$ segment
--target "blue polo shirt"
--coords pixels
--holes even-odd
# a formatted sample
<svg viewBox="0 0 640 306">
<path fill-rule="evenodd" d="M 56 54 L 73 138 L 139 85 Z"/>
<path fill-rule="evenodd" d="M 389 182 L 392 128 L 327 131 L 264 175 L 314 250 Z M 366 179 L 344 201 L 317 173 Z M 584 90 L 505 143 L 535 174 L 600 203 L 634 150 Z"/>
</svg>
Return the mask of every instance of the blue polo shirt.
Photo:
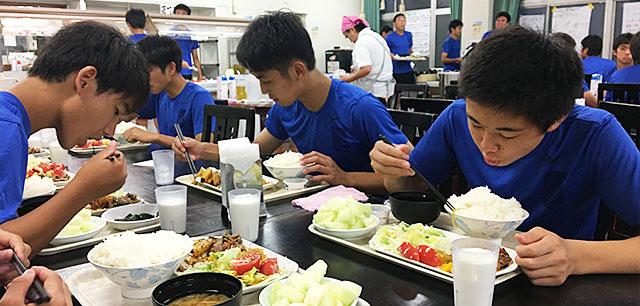
<svg viewBox="0 0 640 306">
<path fill-rule="evenodd" d="M 309 111 L 300 101 L 296 101 L 291 105 L 286 107 L 277 104 L 272 107 L 265 122 L 266 129 L 275 137 L 283 140 L 290 136 L 300 152 L 304 154 L 314 151 L 330 156 L 342 170 L 349 172 L 372 172 L 369 155 L 380 134 L 386 135 L 393 143 L 404 144 L 409 141 L 394 123 L 384 105 L 371 94 L 355 86 L 333 78 L 326 101 L 318 112 Z"/>
<path fill-rule="evenodd" d="M 410 162 L 433 183 L 440 183 L 449 176 L 456 166 L 460 166 L 471 187 L 487 186 L 495 193 L 504 198 L 515 197 L 530 215 L 517 230 L 526 231 L 535 226 L 540 226 L 555 233 L 564 238 L 591 240 L 593 236 L 601 200 L 630 224 L 636 226 L 640 221 L 640 153 L 614 116 L 602 110 L 576 105 L 556 130 L 546 133 L 540 144 L 532 151 L 518 160 L 504 167 L 496 167 L 488 165 L 470 135 L 464 100 L 458 100 L 446 109 L 437 119 L 410 155 Z"/>
<path fill-rule="evenodd" d="M 397 54 L 402 56 L 406 56 L 411 54 L 411 50 L 413 43 L 412 36 L 411 32 L 405 31 L 402 36 L 394 31 L 387 35 L 385 39 L 390 50 L 393 55 Z M 412 71 L 412 68 L 409 61 L 399 61 L 393 60 L 393 73 L 399 74 L 400 73 L 406 73 Z"/>
<path fill-rule="evenodd" d="M 443 45 L 443 52 L 447 52 L 447 58 L 460 58 L 461 44 L 460 40 L 453 39 L 450 35 L 445 41 Z M 444 63 L 444 71 L 459 71 L 460 67 L 459 63 Z"/>
<path fill-rule="evenodd" d="M 483 40 L 487 37 L 493 34 L 493 31 L 487 31 L 487 33 L 486 31 L 482 37 L 482 41 Z"/>
<path fill-rule="evenodd" d="M 591 56 L 582 60 L 584 72 L 584 74 L 599 74 L 603 76 L 603 82 L 609 82 L 609 79 L 615 70 L 616 72 L 617 66 L 614 61 L 597 56 Z"/>
<path fill-rule="evenodd" d="M 147 36 L 147 34 L 143 34 L 145 33 L 141 34 L 133 34 L 127 37 L 128 40 L 134 44 L 135 44 L 143 38 Z"/>
<path fill-rule="evenodd" d="M 16 209 L 21 204 L 26 174 L 28 151 L 28 138 L 30 134 L 31 127 L 30 120 L 24 107 L 19 99 L 9 92 L 3 91 L 0 94 L 0 129 L 2 132 L 1 140 L 4 145 L 0 146 L 0 167 L 2 171 L 0 178 L 0 224 L 17 217 Z"/>
<path fill-rule="evenodd" d="M 616 71 L 612 74 L 609 80 L 609 83 L 621 83 L 636 84 L 640 84 L 640 65 L 634 65 Z M 605 98 L 606 101 L 612 101 L 612 93 L 608 92 Z"/>
<path fill-rule="evenodd" d="M 187 82 L 184 88 L 175 98 L 171 99 L 165 90 L 158 94 L 151 94 L 146 105 L 137 114 L 143 119 L 148 119 L 157 118 L 159 133 L 165 135 L 175 137 L 177 134 L 173 124 L 178 122 L 185 137 L 189 137 L 193 138 L 198 134 L 202 133 L 204 116 L 204 106 L 208 104 L 214 104 L 211 94 L 204 88 L 192 82 Z M 215 126 L 215 118 L 212 118 L 212 131 Z"/>
</svg>

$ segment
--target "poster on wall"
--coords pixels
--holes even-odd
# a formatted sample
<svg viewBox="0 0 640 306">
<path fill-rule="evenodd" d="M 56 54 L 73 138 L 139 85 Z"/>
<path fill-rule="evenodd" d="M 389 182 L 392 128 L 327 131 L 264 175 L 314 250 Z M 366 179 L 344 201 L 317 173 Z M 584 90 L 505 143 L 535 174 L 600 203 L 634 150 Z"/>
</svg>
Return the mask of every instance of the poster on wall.
<svg viewBox="0 0 640 306">
<path fill-rule="evenodd" d="M 519 18 L 519 25 L 523 26 L 524 27 L 530 28 L 540 33 L 544 33 L 545 15 L 543 14 L 536 14 L 534 15 L 521 15 Z"/>
<path fill-rule="evenodd" d="M 412 49 L 414 53 L 418 53 L 422 56 L 428 56 L 430 48 L 430 9 L 421 9 L 419 10 L 410 10 L 405 12 L 406 18 L 406 31 L 412 32 L 413 41 L 413 45 Z"/>
<path fill-rule="evenodd" d="M 622 29 L 622 33 L 635 33 L 640 31 L 640 2 L 635 2 L 631 3 L 624 3 L 623 6 Z"/>
<path fill-rule="evenodd" d="M 585 37 L 589 35 L 589 30 L 592 10 L 594 6 L 590 5 L 558 8 L 554 7 L 552 11 L 553 16 L 552 21 L 552 33 L 559 32 L 563 32 L 569 34 L 576 42 L 580 42 Z M 580 44 L 577 44 L 576 48 L 579 52 Z"/>
</svg>

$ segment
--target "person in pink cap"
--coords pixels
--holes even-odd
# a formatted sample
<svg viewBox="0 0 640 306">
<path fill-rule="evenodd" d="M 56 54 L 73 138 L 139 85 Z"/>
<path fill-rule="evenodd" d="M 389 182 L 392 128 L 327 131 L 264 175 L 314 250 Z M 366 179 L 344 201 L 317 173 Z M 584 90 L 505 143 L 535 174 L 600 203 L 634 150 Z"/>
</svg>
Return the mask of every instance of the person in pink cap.
<svg viewBox="0 0 640 306">
<path fill-rule="evenodd" d="M 377 33 L 371 30 L 367 21 L 357 16 L 343 16 L 342 23 L 342 30 L 344 37 L 355 43 L 352 55 L 353 61 L 352 73 L 347 76 L 340 76 L 339 79 L 354 84 L 382 100 L 384 100 L 393 94 L 395 83 L 393 76 L 393 67 L 390 55 L 390 51 L 384 39 Z"/>
</svg>

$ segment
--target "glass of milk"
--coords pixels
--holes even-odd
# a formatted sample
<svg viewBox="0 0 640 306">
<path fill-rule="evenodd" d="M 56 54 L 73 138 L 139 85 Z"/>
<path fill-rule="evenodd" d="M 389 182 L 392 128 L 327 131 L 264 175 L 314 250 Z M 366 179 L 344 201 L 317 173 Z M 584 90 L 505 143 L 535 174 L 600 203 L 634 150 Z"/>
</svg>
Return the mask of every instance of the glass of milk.
<svg viewBox="0 0 640 306">
<path fill-rule="evenodd" d="M 187 197 L 187 187 L 180 185 L 171 185 L 169 186 L 164 186 L 156 188 L 155 191 L 161 226 L 161 230 L 170 230 L 179 233 L 186 233 Z"/>
<path fill-rule="evenodd" d="M 154 171 L 156 183 L 158 185 L 169 185 L 173 183 L 174 177 L 174 152 L 171 150 L 157 150 L 152 152 L 152 157 L 154 165 Z"/>
<path fill-rule="evenodd" d="M 259 227 L 260 198 L 261 190 L 250 188 L 241 188 L 228 191 L 229 209 L 232 231 L 233 234 L 240 234 L 241 237 L 250 241 L 256 241 L 258 237 Z"/>
<path fill-rule="evenodd" d="M 492 301 L 499 249 L 498 245 L 493 241 L 477 238 L 463 238 L 452 241 L 452 252 L 454 283 L 454 306 L 465 306 L 469 305 L 478 306 L 488 306 L 492 305 Z"/>
</svg>

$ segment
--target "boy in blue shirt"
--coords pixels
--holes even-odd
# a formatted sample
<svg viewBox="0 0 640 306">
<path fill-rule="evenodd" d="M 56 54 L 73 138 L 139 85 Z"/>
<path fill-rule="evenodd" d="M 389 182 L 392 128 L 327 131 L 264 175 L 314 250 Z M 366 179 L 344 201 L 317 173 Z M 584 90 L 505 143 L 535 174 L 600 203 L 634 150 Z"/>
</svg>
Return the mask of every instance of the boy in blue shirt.
<svg viewBox="0 0 640 306">
<path fill-rule="evenodd" d="M 582 59 L 584 70 L 584 74 L 599 74 L 603 76 L 603 82 L 608 82 L 611 75 L 617 68 L 614 61 L 600 57 L 602 51 L 603 43 L 602 38 L 597 35 L 590 35 L 581 40 L 581 49 L 580 56 Z"/>
<path fill-rule="evenodd" d="M 374 170 L 383 176 L 388 190 L 427 189 L 425 185 L 409 167 L 410 163 L 433 183 L 441 183 L 457 166 L 461 168 L 471 187 L 486 186 L 503 198 L 515 197 L 530 215 L 518 229 L 526 232 L 514 236 L 523 245 L 516 247 L 516 262 L 533 284 L 548 286 L 561 285 L 570 274 L 609 273 L 640 273 L 640 236 L 621 241 L 583 241 L 592 240 L 601 200 L 633 226 L 640 222 L 640 152 L 615 117 L 602 110 L 576 105 L 574 101 L 575 90 L 582 82 L 582 67 L 576 52 L 533 31 L 519 26 L 512 26 L 491 36 L 479 43 L 466 61 L 465 69 L 461 72 L 460 85 L 467 99 L 456 101 L 442 113 L 413 150 L 402 145 L 390 146 L 378 141 L 370 155 Z"/>
<path fill-rule="evenodd" d="M 316 164 L 305 168 L 304 174 L 321 173 L 312 177 L 311 181 L 325 181 L 333 185 L 345 185 L 376 194 L 385 193 L 382 179 L 372 171 L 368 154 L 377 140 L 379 134 L 385 135 L 395 142 L 410 145 L 407 139 L 394 123 L 385 107 L 374 96 L 355 86 L 335 79 L 329 79 L 315 68 L 315 58 L 310 37 L 298 17 L 292 13 L 279 12 L 259 17 L 249 25 L 237 48 L 237 60 L 260 80 L 262 92 L 268 95 L 277 103 L 270 109 L 264 128 L 254 142 L 260 145 L 261 154 L 273 153 L 289 136 L 303 156 L 301 165 Z M 202 158 L 215 161 L 219 160 L 217 144 L 197 142 L 191 139 L 181 143 L 176 137 L 172 145 L 177 157 L 181 159 L 186 146 L 194 159 Z"/>
<path fill-rule="evenodd" d="M 126 163 L 122 154 L 115 149 L 115 143 L 93 157 L 57 195 L 27 214 L 18 218 L 16 211 L 22 200 L 27 162 L 27 137 L 44 128 L 55 128 L 60 145 L 65 149 L 84 144 L 88 138 L 100 138 L 104 135 L 113 135 L 117 123 L 143 106 L 148 96 L 149 86 L 148 67 L 144 58 L 115 28 L 98 22 L 86 21 L 71 24 L 58 31 L 39 54 L 27 78 L 6 91 L 0 92 L 0 121 L 1 139 L 4 144 L 0 149 L 0 165 L 3 170 L 0 182 L 0 229 L 20 235 L 36 254 L 51 241 L 79 210 L 95 199 L 117 190 L 124 184 L 126 176 Z"/>
<path fill-rule="evenodd" d="M 445 41 L 443 45 L 443 50 L 441 58 L 441 61 L 444 65 L 444 71 L 459 71 L 462 58 L 460 54 L 461 48 L 460 36 L 461 36 L 463 24 L 461 20 L 455 19 L 449 23 L 449 28 L 450 35 Z"/>
<path fill-rule="evenodd" d="M 634 35 L 629 45 L 633 59 L 633 65 L 616 71 L 612 74 L 608 83 L 640 84 L 640 31 Z M 607 92 L 604 100 L 609 101 L 613 101 L 613 96 L 611 92 Z"/>
<path fill-rule="evenodd" d="M 403 56 L 411 55 L 413 42 L 411 32 L 405 31 L 406 23 L 406 18 L 404 14 L 400 13 L 394 16 L 393 23 L 396 31 L 388 34 L 385 39 L 392 55 L 392 56 L 396 54 Z M 408 84 L 415 84 L 415 75 L 409 61 L 399 61 L 393 60 L 393 76 L 397 83 Z"/>
<path fill-rule="evenodd" d="M 145 12 L 140 9 L 131 9 L 126 12 L 125 17 L 127 25 L 131 31 L 132 35 L 128 36 L 128 40 L 134 44 L 143 38 L 147 36 L 147 35 L 144 31 L 146 21 Z"/>
<path fill-rule="evenodd" d="M 505 11 L 502 11 L 497 14 L 495 21 L 495 28 L 494 30 L 488 31 L 482 36 L 482 39 L 484 39 L 493 33 L 493 31 L 501 29 L 507 27 L 510 23 L 511 17 L 509 13 Z"/>
<path fill-rule="evenodd" d="M 190 80 L 193 78 L 193 71 L 191 68 L 192 64 L 197 69 L 198 79 L 201 80 L 203 79 L 202 71 L 198 55 L 196 50 L 200 47 L 197 41 L 190 38 L 192 37 L 186 33 L 184 34 L 177 35 L 173 37 L 178 43 L 182 51 L 182 67 L 181 74 L 185 79 Z M 191 10 L 186 4 L 179 4 L 175 6 L 173 11 L 175 15 L 191 15 Z M 183 25 L 178 25 L 171 28 L 172 31 L 181 31 L 188 32 L 189 30 Z"/>
<path fill-rule="evenodd" d="M 124 135 L 126 140 L 130 142 L 140 141 L 170 148 L 173 139 L 177 134 L 173 123 L 179 123 L 184 135 L 193 138 L 201 140 L 204 116 L 204 106 L 208 104 L 214 104 L 211 94 L 204 88 L 192 82 L 187 81 L 180 75 L 181 51 L 176 41 L 167 36 L 152 35 L 144 38 L 136 45 L 136 49 L 143 53 L 150 67 L 150 84 L 151 94 L 145 107 L 136 113 L 143 119 L 150 119 L 157 118 L 158 133 L 153 133 L 134 127 L 126 131 Z"/>
<path fill-rule="evenodd" d="M 628 33 L 622 33 L 616 37 L 614 41 L 612 53 L 616 60 L 616 65 L 617 70 L 619 70 L 633 65 L 633 59 L 632 55 L 630 51 L 630 42 L 634 34 Z"/>
</svg>

